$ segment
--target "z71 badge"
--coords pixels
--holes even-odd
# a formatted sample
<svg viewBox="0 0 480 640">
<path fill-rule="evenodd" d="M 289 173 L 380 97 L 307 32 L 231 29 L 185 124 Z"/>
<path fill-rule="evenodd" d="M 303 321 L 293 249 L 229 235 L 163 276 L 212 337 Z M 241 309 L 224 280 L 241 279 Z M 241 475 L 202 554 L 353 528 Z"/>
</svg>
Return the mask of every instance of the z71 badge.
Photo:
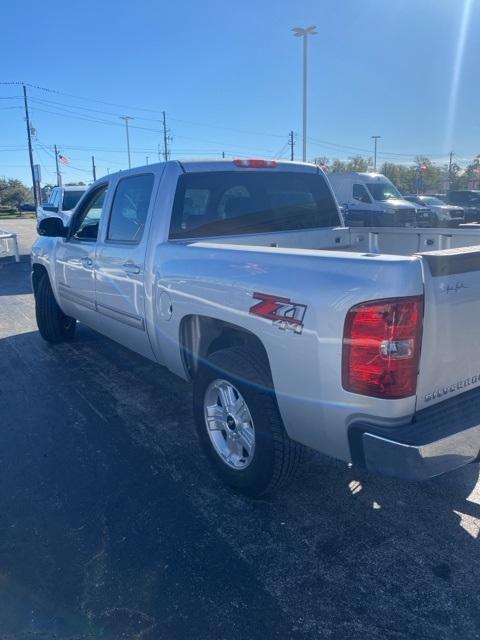
<svg viewBox="0 0 480 640">
<path fill-rule="evenodd" d="M 252 297 L 260 301 L 248 310 L 252 314 L 267 319 L 272 320 L 273 324 L 282 330 L 291 330 L 298 334 L 302 333 L 304 325 L 303 321 L 308 306 L 299 303 L 293 302 L 289 299 L 273 295 L 255 292 Z"/>
</svg>

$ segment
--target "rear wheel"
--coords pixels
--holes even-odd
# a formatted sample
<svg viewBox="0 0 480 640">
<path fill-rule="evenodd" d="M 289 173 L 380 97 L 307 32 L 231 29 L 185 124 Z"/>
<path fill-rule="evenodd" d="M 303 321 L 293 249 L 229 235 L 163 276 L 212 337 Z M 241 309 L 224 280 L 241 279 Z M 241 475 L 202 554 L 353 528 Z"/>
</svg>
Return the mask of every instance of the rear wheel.
<svg viewBox="0 0 480 640">
<path fill-rule="evenodd" d="M 51 343 L 59 343 L 73 339 L 76 326 L 76 320 L 64 314 L 58 305 L 54 296 L 48 276 L 46 274 L 41 276 L 35 290 L 35 305 L 37 325 L 41 336 L 47 341 Z"/>
<path fill-rule="evenodd" d="M 200 370 L 194 385 L 194 412 L 199 438 L 217 474 L 233 489 L 251 496 L 260 497 L 271 493 L 291 479 L 301 459 L 303 447 L 289 438 L 283 426 L 272 387 L 270 372 L 264 357 L 259 356 L 252 348 L 234 347 L 211 354 Z"/>
</svg>

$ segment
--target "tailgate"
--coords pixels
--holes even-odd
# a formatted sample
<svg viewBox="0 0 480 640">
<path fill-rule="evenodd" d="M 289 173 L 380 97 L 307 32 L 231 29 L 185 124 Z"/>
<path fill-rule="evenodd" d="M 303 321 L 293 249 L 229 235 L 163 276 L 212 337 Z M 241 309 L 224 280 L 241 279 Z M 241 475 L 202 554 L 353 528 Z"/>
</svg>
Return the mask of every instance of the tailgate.
<svg viewBox="0 0 480 640">
<path fill-rule="evenodd" d="M 419 254 L 422 259 L 425 285 L 425 306 L 424 327 L 417 393 L 417 411 L 470 390 L 480 385 L 480 245 L 478 246 L 437 251 Z"/>
</svg>

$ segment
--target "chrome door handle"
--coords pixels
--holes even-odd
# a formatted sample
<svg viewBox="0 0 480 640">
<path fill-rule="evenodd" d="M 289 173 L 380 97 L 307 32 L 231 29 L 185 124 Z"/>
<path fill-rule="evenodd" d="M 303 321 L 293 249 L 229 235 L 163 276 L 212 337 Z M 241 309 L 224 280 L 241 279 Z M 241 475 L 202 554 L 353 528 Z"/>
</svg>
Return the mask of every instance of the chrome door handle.
<svg viewBox="0 0 480 640">
<path fill-rule="evenodd" d="M 83 265 L 84 266 L 90 268 L 93 266 L 93 261 L 91 258 L 87 257 L 83 257 L 82 259 L 81 257 L 81 262 Z"/>
<path fill-rule="evenodd" d="M 128 274 L 139 274 L 141 270 L 139 266 L 129 262 L 122 264 L 122 266 L 123 270 Z"/>
</svg>

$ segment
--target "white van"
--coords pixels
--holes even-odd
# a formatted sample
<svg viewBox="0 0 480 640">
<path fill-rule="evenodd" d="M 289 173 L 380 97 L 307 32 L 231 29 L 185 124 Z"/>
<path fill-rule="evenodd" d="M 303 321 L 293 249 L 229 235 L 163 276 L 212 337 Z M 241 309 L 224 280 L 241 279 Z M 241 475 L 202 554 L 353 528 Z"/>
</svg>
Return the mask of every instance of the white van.
<svg viewBox="0 0 480 640">
<path fill-rule="evenodd" d="M 417 213 L 421 216 L 421 210 L 405 200 L 395 186 L 384 175 L 376 173 L 350 172 L 328 174 L 329 180 L 339 205 L 343 208 L 346 223 L 351 226 L 401 226 L 415 226 L 418 222 L 421 226 L 421 220 L 417 220 Z M 430 212 L 422 207 L 424 215 L 428 217 Z"/>
</svg>

